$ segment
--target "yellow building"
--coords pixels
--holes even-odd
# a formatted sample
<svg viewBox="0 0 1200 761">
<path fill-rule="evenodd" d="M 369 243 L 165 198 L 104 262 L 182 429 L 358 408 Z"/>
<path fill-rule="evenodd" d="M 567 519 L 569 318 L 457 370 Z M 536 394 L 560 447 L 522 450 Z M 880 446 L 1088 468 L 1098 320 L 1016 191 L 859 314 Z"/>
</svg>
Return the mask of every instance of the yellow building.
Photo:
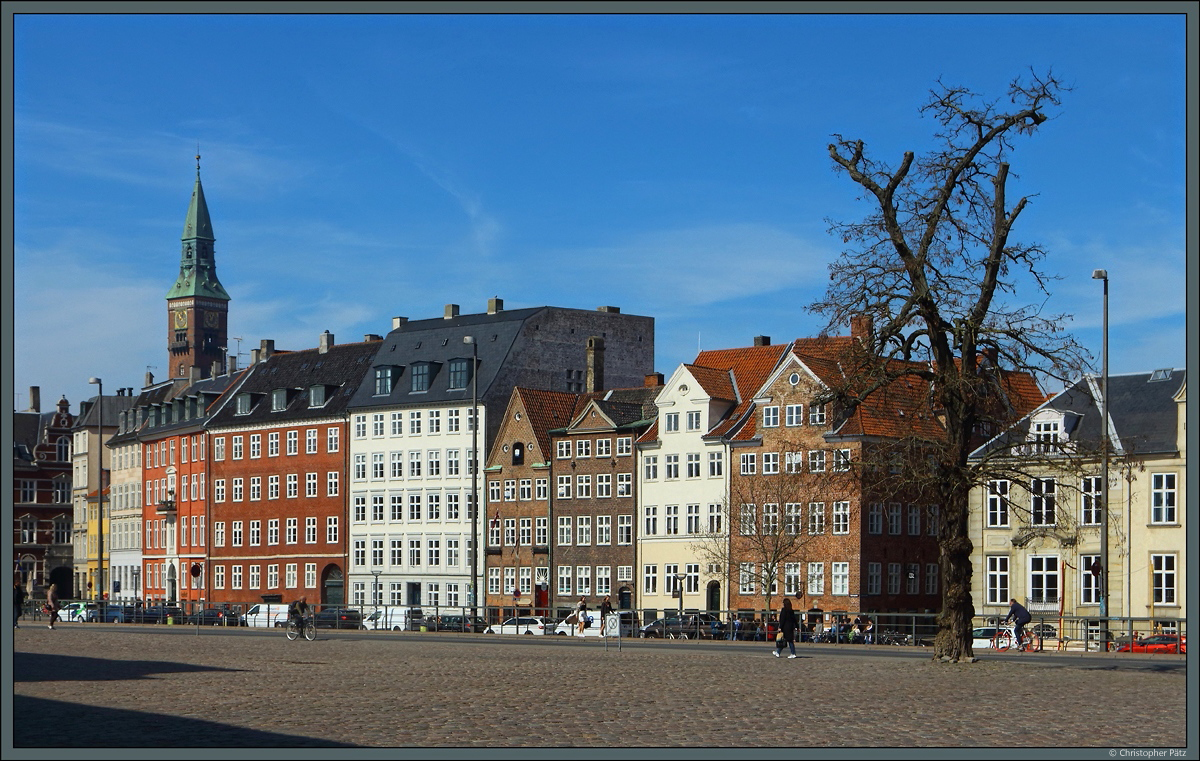
<svg viewBox="0 0 1200 761">
<path fill-rule="evenodd" d="M 1128 631 L 1175 630 L 1186 617 L 1186 373 L 1181 370 L 1158 370 L 1151 373 L 1111 376 L 1108 385 L 1108 570 L 1093 567 L 1101 557 L 1100 379 L 1089 376 L 1054 396 L 1014 428 L 974 453 L 977 459 L 994 458 L 998 475 L 972 494 L 973 596 L 977 617 L 1005 617 L 1011 597 L 1027 606 L 1036 623 L 1043 620 L 1058 628 L 1061 614 L 1064 635 L 1073 639 L 1095 638 L 1103 615 L 1102 578 L 1107 575 L 1109 628 L 1118 633 Z"/>
</svg>

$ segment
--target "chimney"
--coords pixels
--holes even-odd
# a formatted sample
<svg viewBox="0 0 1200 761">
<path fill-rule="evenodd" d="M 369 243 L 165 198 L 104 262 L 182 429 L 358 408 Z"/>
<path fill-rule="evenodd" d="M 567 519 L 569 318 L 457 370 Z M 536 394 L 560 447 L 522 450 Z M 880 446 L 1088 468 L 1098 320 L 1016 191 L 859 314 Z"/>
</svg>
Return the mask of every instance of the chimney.
<svg viewBox="0 0 1200 761">
<path fill-rule="evenodd" d="M 221 364 L 220 360 L 213 360 L 211 367 L 211 378 L 217 378 L 221 373 Z"/>
<path fill-rule="evenodd" d="M 264 361 L 270 357 L 274 352 L 275 344 L 274 340 L 266 339 L 262 339 L 260 343 L 260 356 Z"/>
<path fill-rule="evenodd" d="M 202 377 L 200 367 L 193 365 L 188 368 L 188 380 L 189 384 L 193 384 L 199 381 Z"/>
<path fill-rule="evenodd" d="M 364 334 L 363 342 L 381 341 L 382 337 L 376 334 Z"/>
<path fill-rule="evenodd" d="M 31 386 L 29 389 L 29 395 L 30 399 L 29 412 L 40 413 L 40 386 Z"/>
<path fill-rule="evenodd" d="M 664 377 L 662 373 L 652 373 L 646 375 L 644 381 L 644 387 L 655 387 L 664 385 Z"/>
<path fill-rule="evenodd" d="M 587 393 L 593 393 L 604 389 L 604 364 L 605 342 L 603 338 L 598 336 L 592 336 L 587 339 L 587 366 L 586 389 Z"/>
<path fill-rule="evenodd" d="M 392 329 L 394 330 L 398 329 L 404 325 L 408 321 L 407 317 L 396 316 L 392 318 Z"/>
<path fill-rule="evenodd" d="M 236 372 L 238 368 L 238 360 L 237 355 L 227 356 L 228 364 L 227 374 L 232 374 Z"/>
<path fill-rule="evenodd" d="M 496 314 L 504 310 L 503 300 L 499 298 L 493 298 L 488 300 L 488 305 L 487 314 Z"/>
<path fill-rule="evenodd" d="M 753 346 L 757 347 L 770 346 L 771 344 L 771 340 L 769 336 L 761 335 L 754 337 L 753 342 Z"/>
<path fill-rule="evenodd" d="M 154 382 L 154 377 L 152 373 L 147 369 L 144 380 L 144 388 L 152 386 Z"/>
<path fill-rule="evenodd" d="M 260 359 L 260 349 L 256 348 L 250 350 L 250 361 L 252 365 L 259 363 Z"/>
<path fill-rule="evenodd" d="M 444 311 L 444 319 L 452 319 L 459 316 L 459 305 L 455 304 L 446 304 Z"/>
<path fill-rule="evenodd" d="M 860 316 L 851 317 L 850 322 L 851 337 L 857 339 L 869 341 L 873 334 L 873 318 L 868 315 L 858 315 Z"/>
<path fill-rule="evenodd" d="M 599 306 L 596 311 L 608 313 L 619 314 L 620 312 L 620 308 L 616 306 Z"/>
<path fill-rule="evenodd" d="M 318 350 L 320 354 L 328 353 L 331 347 L 335 345 L 335 336 L 326 329 L 319 337 L 319 343 Z"/>
</svg>

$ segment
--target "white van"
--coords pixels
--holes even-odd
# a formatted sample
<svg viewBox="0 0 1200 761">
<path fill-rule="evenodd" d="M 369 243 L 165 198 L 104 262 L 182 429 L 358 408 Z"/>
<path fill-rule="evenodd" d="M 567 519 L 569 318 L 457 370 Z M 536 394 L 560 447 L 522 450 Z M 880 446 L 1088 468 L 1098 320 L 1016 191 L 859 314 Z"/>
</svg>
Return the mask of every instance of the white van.
<svg viewBox="0 0 1200 761">
<path fill-rule="evenodd" d="M 408 631 L 419 631 L 423 616 L 422 609 L 418 607 L 392 606 L 381 606 L 368 612 L 364 611 L 363 622 L 363 628 L 377 630 Z"/>
<path fill-rule="evenodd" d="M 288 604 L 271 604 L 263 603 L 253 605 L 242 617 L 242 625 L 250 627 L 286 627 L 288 618 Z"/>
</svg>

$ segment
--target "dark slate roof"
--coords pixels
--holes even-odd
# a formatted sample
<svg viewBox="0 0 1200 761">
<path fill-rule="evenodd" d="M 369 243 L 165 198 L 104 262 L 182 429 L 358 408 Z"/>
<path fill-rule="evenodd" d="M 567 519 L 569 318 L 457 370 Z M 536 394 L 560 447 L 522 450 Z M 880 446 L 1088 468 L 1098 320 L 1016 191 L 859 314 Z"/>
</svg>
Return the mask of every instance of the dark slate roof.
<svg viewBox="0 0 1200 761">
<path fill-rule="evenodd" d="M 75 427 L 81 429 L 94 428 L 99 424 L 105 428 L 115 428 L 119 423 L 119 413 L 129 409 L 134 405 L 136 397 L 120 395 L 104 395 L 102 409 L 103 421 L 98 421 L 97 403 L 98 397 L 92 397 L 80 404 L 81 411 L 75 422 Z"/>
<path fill-rule="evenodd" d="M 479 360 L 477 385 L 479 398 L 487 396 L 493 382 L 503 367 L 526 321 L 545 310 L 545 306 L 496 312 L 462 315 L 451 318 L 437 318 L 408 322 L 390 332 L 383 340 L 370 364 L 371 373 L 350 402 L 350 408 L 370 407 L 411 403 L 430 404 L 470 400 L 471 388 L 450 391 L 448 362 L 453 359 L 471 359 L 472 346 L 463 342 L 464 336 L 474 336 Z M 389 366 L 402 368 L 390 395 L 374 395 L 374 367 Z M 429 389 L 424 392 L 410 392 L 410 367 L 421 362 L 432 362 Z"/>
<path fill-rule="evenodd" d="M 14 462 L 22 461 L 25 465 L 32 465 L 34 448 L 40 440 L 42 432 L 55 413 L 14 412 L 12 418 L 13 430 Z"/>
<path fill-rule="evenodd" d="M 151 416 L 134 430 L 128 430 L 114 434 L 105 444 L 110 447 L 121 445 L 133 440 L 148 438 L 154 439 L 183 430 L 201 428 L 206 424 L 208 415 L 212 413 L 226 391 L 238 383 L 246 374 L 246 370 L 239 373 L 203 379 L 191 384 L 176 379 L 143 389 L 135 399 L 129 409 L 147 408 L 172 405 L 178 400 L 185 400 L 189 397 L 196 397 L 204 403 L 196 416 L 183 419 L 174 414 L 170 423 L 154 425 Z"/>
<path fill-rule="evenodd" d="M 379 346 L 379 341 L 333 345 L 323 354 L 316 348 L 291 352 L 277 352 L 251 367 L 242 383 L 225 398 L 208 423 L 209 427 L 266 423 L 278 424 L 317 417 L 341 417 L 345 412 L 350 400 L 371 367 L 371 359 Z M 323 406 L 314 408 L 309 405 L 310 387 L 325 386 L 326 400 Z M 283 410 L 273 411 L 271 393 L 279 388 L 288 391 L 287 405 Z M 237 414 L 236 397 L 244 393 L 250 393 L 253 405 L 249 414 Z"/>
<path fill-rule="evenodd" d="M 1174 370 L 1110 376 L 1108 381 L 1109 413 L 1115 438 L 1111 443 L 1114 452 L 1122 451 L 1137 456 L 1172 454 L 1177 452 L 1178 406 L 1174 398 L 1186 383 L 1186 370 Z M 1053 409 L 1064 413 L 1064 431 L 1081 452 L 1098 452 L 1101 440 L 1101 420 L 1098 401 L 1102 379 L 1089 375 L 1051 398 L 1038 410 Z M 1012 433 L 999 437 L 987 446 L 994 446 L 1015 440 L 1024 441 L 1029 433 L 1030 418 L 1026 417 L 1016 427 Z"/>
</svg>

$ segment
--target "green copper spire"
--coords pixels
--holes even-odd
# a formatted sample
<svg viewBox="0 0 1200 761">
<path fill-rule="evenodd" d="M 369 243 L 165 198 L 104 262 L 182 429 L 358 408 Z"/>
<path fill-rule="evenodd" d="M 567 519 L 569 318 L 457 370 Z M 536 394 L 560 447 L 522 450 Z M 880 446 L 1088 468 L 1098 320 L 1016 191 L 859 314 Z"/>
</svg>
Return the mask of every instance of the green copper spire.
<svg viewBox="0 0 1200 761">
<path fill-rule="evenodd" d="M 182 238 L 182 250 L 179 276 L 167 295 L 167 299 L 198 296 L 229 301 L 230 297 L 218 280 L 215 269 L 214 241 L 212 226 L 200 179 L 199 155 L 197 155 L 197 175 L 185 222 Z"/>
</svg>

